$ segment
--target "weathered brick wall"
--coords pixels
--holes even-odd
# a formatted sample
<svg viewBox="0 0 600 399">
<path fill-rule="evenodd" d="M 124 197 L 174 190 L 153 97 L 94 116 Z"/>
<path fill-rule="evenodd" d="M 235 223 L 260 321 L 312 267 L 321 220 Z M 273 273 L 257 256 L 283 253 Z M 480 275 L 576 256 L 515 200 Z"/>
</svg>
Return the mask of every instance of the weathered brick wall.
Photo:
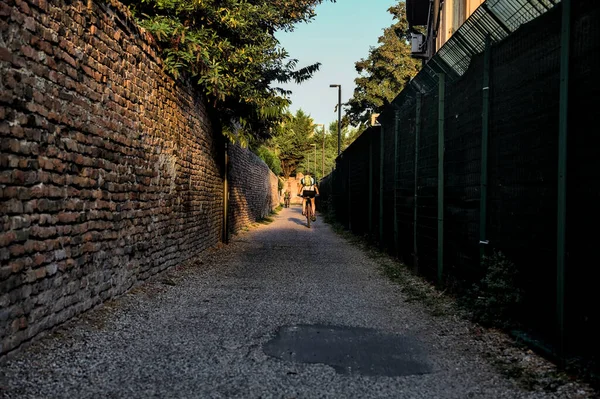
<svg viewBox="0 0 600 399">
<path fill-rule="evenodd" d="M 280 195 L 279 184 L 279 179 L 273 172 L 269 170 L 268 176 L 269 180 L 270 192 L 270 206 L 271 210 L 275 209 L 281 204 L 283 200 Z"/>
<path fill-rule="evenodd" d="M 119 4 L 93 3 L 90 10 L 80 1 L 4 0 L 0 3 L 0 313 L 0 354 L 9 351 L 37 334 L 127 290 L 139 281 L 192 257 L 220 240 L 222 225 L 223 143 L 220 135 L 213 136 L 204 101 L 187 88 L 167 77 L 146 36 L 132 25 Z"/>
<path fill-rule="evenodd" d="M 280 204 L 277 178 L 264 162 L 252 152 L 237 145 L 229 145 L 229 152 L 230 161 L 229 166 L 229 179 L 230 187 L 228 215 L 229 230 L 234 233 L 250 223 L 269 215 L 272 210 Z"/>
</svg>

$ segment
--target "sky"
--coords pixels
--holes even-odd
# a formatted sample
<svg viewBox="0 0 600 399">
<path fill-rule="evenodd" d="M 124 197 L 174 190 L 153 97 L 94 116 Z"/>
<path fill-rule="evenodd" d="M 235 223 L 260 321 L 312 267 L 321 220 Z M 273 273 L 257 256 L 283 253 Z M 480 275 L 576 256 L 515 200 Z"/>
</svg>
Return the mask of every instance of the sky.
<svg viewBox="0 0 600 399">
<path fill-rule="evenodd" d="M 347 102 L 352 96 L 355 87 L 354 80 L 358 76 L 354 64 L 362 58 L 367 58 L 371 46 L 377 46 L 377 41 L 384 29 L 392 24 L 392 15 L 386 10 L 397 2 L 397 0 L 337 0 L 337 4 L 328 2 L 320 5 L 316 8 L 317 15 L 310 24 L 299 24 L 293 32 L 281 32 L 275 35 L 291 57 L 299 60 L 298 68 L 318 62 L 322 65 L 311 79 L 299 85 L 293 83 L 280 86 L 293 92 L 291 96 L 292 103 L 290 110 L 295 113 L 300 108 L 311 116 L 316 124 L 322 123 L 326 125 L 338 119 L 335 109 L 338 99 L 338 88 L 330 88 L 329 84 L 341 84 L 342 103 Z"/>
</svg>

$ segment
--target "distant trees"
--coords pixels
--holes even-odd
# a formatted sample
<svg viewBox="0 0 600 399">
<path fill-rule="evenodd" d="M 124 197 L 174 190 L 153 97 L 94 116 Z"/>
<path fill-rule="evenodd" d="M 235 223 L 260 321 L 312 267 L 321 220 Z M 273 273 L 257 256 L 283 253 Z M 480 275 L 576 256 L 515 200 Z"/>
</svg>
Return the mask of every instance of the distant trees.
<svg viewBox="0 0 600 399">
<path fill-rule="evenodd" d="M 298 110 L 295 115 L 288 115 L 288 120 L 284 122 L 274 130 L 271 142 L 272 147 L 278 155 L 281 165 L 282 175 L 287 179 L 291 175 L 295 173 L 300 163 L 306 155 L 308 150 L 312 148 L 311 144 L 313 132 L 315 127 L 312 118 L 301 110 Z"/>
<path fill-rule="evenodd" d="M 325 169 L 325 175 L 329 173 L 334 165 L 337 157 L 337 121 L 331 122 L 328 127 L 318 126 L 310 116 L 300 109 L 295 114 L 287 113 L 285 121 L 272 131 L 272 137 L 267 140 L 253 142 L 250 147 L 271 169 L 275 173 L 282 176 L 286 179 L 299 172 L 306 173 L 308 168 L 319 180 L 323 177 L 323 165 Z M 360 130 L 346 126 L 342 130 L 342 149 L 345 149 L 360 134 Z"/>
</svg>

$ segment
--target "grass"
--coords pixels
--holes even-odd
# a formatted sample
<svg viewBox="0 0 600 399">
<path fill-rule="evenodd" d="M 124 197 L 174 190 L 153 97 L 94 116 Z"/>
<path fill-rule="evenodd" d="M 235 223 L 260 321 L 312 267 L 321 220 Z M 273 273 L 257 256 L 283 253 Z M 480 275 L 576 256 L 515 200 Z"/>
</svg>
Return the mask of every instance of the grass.
<svg viewBox="0 0 600 399">
<path fill-rule="evenodd" d="M 256 220 L 255 224 L 267 225 L 273 222 L 274 220 L 273 216 L 278 214 L 283 208 L 282 204 L 279 204 L 277 207 L 271 210 L 269 215 L 267 216 L 262 217 Z"/>
<path fill-rule="evenodd" d="M 267 216 L 259 219 L 257 219 L 256 223 L 258 224 L 267 225 L 273 222 L 274 220 L 272 217 L 268 216 Z"/>
</svg>

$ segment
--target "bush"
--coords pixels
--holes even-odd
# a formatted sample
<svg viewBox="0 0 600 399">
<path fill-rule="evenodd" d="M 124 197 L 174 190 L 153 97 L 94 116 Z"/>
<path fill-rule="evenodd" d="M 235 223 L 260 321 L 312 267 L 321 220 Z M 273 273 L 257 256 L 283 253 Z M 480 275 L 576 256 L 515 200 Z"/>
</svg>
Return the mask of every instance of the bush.
<svg viewBox="0 0 600 399">
<path fill-rule="evenodd" d="M 518 271 L 515 265 L 509 260 L 499 251 L 495 251 L 491 256 L 484 256 L 482 264 L 486 271 L 484 278 L 478 283 L 474 284 L 471 289 L 467 292 L 467 302 L 473 313 L 474 320 L 484 325 L 498 327 L 508 327 L 512 324 L 517 308 L 522 303 L 522 293 L 517 284 L 517 277 Z"/>
</svg>

